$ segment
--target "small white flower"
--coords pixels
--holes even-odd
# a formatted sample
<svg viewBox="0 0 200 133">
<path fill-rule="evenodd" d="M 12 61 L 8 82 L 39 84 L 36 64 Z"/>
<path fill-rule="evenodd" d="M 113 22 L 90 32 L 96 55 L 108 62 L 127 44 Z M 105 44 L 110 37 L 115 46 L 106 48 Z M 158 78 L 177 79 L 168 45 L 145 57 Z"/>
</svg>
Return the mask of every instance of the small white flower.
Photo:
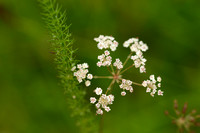
<svg viewBox="0 0 200 133">
<path fill-rule="evenodd" d="M 77 68 L 81 69 L 82 68 L 82 64 L 78 64 L 77 67 Z"/>
<path fill-rule="evenodd" d="M 97 62 L 97 66 L 100 67 L 102 66 L 102 62 Z"/>
<path fill-rule="evenodd" d="M 92 74 L 88 74 L 87 77 L 87 78 L 91 80 L 92 78 L 93 80 L 93 75 Z"/>
<path fill-rule="evenodd" d="M 105 51 L 104 54 L 98 56 L 99 62 L 98 60 L 97 64 L 98 67 L 105 66 L 110 66 L 112 61 L 112 57 L 110 56 L 109 55 L 109 51 Z"/>
<path fill-rule="evenodd" d="M 87 87 L 91 85 L 91 83 L 88 79 L 85 83 L 85 84 Z"/>
<path fill-rule="evenodd" d="M 164 96 L 163 95 L 164 92 L 160 90 L 158 90 L 158 95 Z"/>
<path fill-rule="evenodd" d="M 97 94 L 95 95 L 101 95 L 102 93 L 102 89 L 98 87 L 93 91 Z"/>
<path fill-rule="evenodd" d="M 100 104 L 98 103 L 94 105 L 97 107 L 95 108 L 100 108 Z"/>
<path fill-rule="evenodd" d="M 152 92 L 155 94 L 157 92 L 156 88 L 155 90 L 154 88 Z"/>
<path fill-rule="evenodd" d="M 95 112 L 98 114 L 102 115 L 103 113 L 104 112 L 100 109 L 99 109 Z"/>
<path fill-rule="evenodd" d="M 138 57 L 142 57 L 143 54 L 139 49 L 136 53 L 136 54 Z"/>
<path fill-rule="evenodd" d="M 105 107 L 105 110 L 108 112 L 111 110 L 110 107 Z"/>
<path fill-rule="evenodd" d="M 102 43 L 98 43 L 97 46 L 99 49 L 103 49 L 104 48 L 104 44 Z"/>
<path fill-rule="evenodd" d="M 114 95 L 111 94 L 109 95 L 108 96 L 110 103 L 111 105 L 114 100 Z"/>
<path fill-rule="evenodd" d="M 140 73 L 142 73 L 146 72 L 145 64 L 146 60 L 142 55 L 141 56 L 139 51 L 138 55 L 131 56 L 131 58 L 134 62 L 135 68 L 139 68 L 140 66 Z"/>
<path fill-rule="evenodd" d="M 90 99 L 90 103 L 94 104 L 96 102 L 96 98 L 95 97 L 91 97 Z"/>
<path fill-rule="evenodd" d="M 155 76 L 154 75 L 150 75 L 150 79 L 153 81 L 155 81 Z"/>
<path fill-rule="evenodd" d="M 106 56 L 110 55 L 110 53 L 107 49 L 104 53 Z"/>
<path fill-rule="evenodd" d="M 155 93 L 152 92 L 150 94 L 153 98 Z"/>
<path fill-rule="evenodd" d="M 138 42 L 138 38 L 130 38 L 130 39 L 124 42 L 123 46 L 127 48 L 128 46 L 129 48 L 130 44 L 132 44 L 134 42 Z"/>
<path fill-rule="evenodd" d="M 132 81 L 124 79 L 122 79 L 122 83 L 118 86 L 122 89 L 125 90 L 132 92 L 133 92 L 133 89 L 131 85 L 132 85 Z"/>
<path fill-rule="evenodd" d="M 82 66 L 84 68 L 88 68 L 89 67 L 87 63 L 83 63 Z"/>
<path fill-rule="evenodd" d="M 146 92 L 151 92 L 151 90 L 152 89 L 148 88 L 147 87 Z"/>
<path fill-rule="evenodd" d="M 146 68 L 143 66 L 141 66 L 140 69 L 140 73 L 142 73 L 146 72 Z"/>
<path fill-rule="evenodd" d="M 80 84 L 83 80 L 81 78 L 77 78 L 77 79 Z"/>
<path fill-rule="evenodd" d="M 147 87 L 147 81 L 143 81 L 142 85 L 145 87 Z"/>
<path fill-rule="evenodd" d="M 157 79 L 158 82 L 162 82 L 160 81 L 162 80 L 160 76 L 158 76 Z"/>
<path fill-rule="evenodd" d="M 131 58 L 133 61 L 139 58 L 137 55 L 133 55 L 135 56 L 131 56 Z"/>
<path fill-rule="evenodd" d="M 98 42 L 97 47 L 100 49 L 106 49 L 110 48 L 112 50 L 110 51 L 115 51 L 118 46 L 118 42 L 114 40 L 114 37 L 109 36 L 105 36 L 101 35 L 97 38 L 94 38 L 95 41 Z"/>
<path fill-rule="evenodd" d="M 146 51 L 148 50 L 148 46 L 145 44 L 143 44 L 140 48 L 141 50 L 145 52 Z"/>
<path fill-rule="evenodd" d="M 125 96 L 126 94 L 125 90 L 124 92 L 123 90 L 121 93 L 122 96 Z"/>
<path fill-rule="evenodd" d="M 133 44 L 130 48 L 131 51 L 133 52 L 137 52 L 138 51 L 137 44 Z"/>
<path fill-rule="evenodd" d="M 152 97 L 154 97 L 154 96 L 157 91 L 157 87 L 161 87 L 161 83 L 156 82 L 159 81 L 158 80 L 161 81 L 161 79 L 162 78 L 158 77 L 157 76 L 157 81 L 155 80 L 155 76 L 154 75 L 150 75 L 149 79 L 150 77 L 150 80 L 143 81 L 142 85 L 145 87 L 147 87 L 146 92 L 149 92 Z M 158 90 L 158 95 L 163 95 L 163 92 L 160 90 Z"/>
<path fill-rule="evenodd" d="M 122 69 L 123 67 L 123 65 L 119 58 L 117 58 L 113 65 L 114 66 L 118 69 Z"/>
<path fill-rule="evenodd" d="M 72 71 L 74 71 L 73 75 L 76 77 L 79 83 L 83 82 L 83 79 L 84 81 L 87 76 L 88 78 L 88 74 L 90 78 L 87 79 L 93 79 L 90 77 L 93 75 L 87 73 L 89 72 L 87 68 L 89 67 L 87 63 L 82 63 L 84 64 L 77 64 L 77 68 L 75 65 L 72 69 Z M 88 80 L 85 82 L 86 87 L 87 86 L 90 86 L 91 82 Z M 75 69 L 78 68 L 78 70 Z"/>
<path fill-rule="evenodd" d="M 161 83 L 158 83 L 158 87 L 161 87 Z"/>
<path fill-rule="evenodd" d="M 101 109 L 103 109 L 108 112 L 111 110 L 109 106 L 108 105 L 112 104 L 114 100 L 114 96 L 111 94 L 107 96 L 106 94 L 101 94 L 99 98 L 97 103 L 95 105 L 97 109 L 97 114 L 103 114 L 103 110 Z M 91 103 L 95 103 L 97 101 L 96 98 L 92 97 L 91 96 L 90 101 Z M 96 90 L 98 91 L 97 88 Z"/>
</svg>

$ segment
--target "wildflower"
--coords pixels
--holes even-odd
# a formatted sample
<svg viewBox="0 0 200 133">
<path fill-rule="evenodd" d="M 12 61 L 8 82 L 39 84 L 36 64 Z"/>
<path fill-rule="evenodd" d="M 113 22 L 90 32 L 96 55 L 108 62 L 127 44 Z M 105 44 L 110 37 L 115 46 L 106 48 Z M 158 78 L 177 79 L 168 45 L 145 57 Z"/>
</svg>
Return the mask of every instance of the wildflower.
<svg viewBox="0 0 200 133">
<path fill-rule="evenodd" d="M 95 97 L 91 97 L 90 99 L 90 103 L 95 104 L 93 103 L 97 103 L 95 105 L 97 109 L 97 114 L 103 114 L 103 110 L 101 109 L 103 109 L 107 112 L 109 112 L 111 110 L 109 106 L 107 106 L 113 104 L 114 98 L 114 97 L 111 93 L 110 95 L 102 94 L 102 89 L 97 87 L 94 92 L 98 95 L 100 95 L 99 99 L 97 101 Z"/>
<path fill-rule="evenodd" d="M 124 42 L 123 46 L 127 48 L 128 46 L 129 48 L 130 44 L 140 41 L 139 40 L 138 38 L 130 38 L 130 39 Z"/>
<path fill-rule="evenodd" d="M 140 73 L 146 72 L 145 63 L 147 61 L 143 56 L 135 55 L 133 56 L 131 56 L 131 58 L 134 62 L 134 64 L 135 68 L 139 68 L 140 66 Z"/>
<path fill-rule="evenodd" d="M 159 87 L 161 87 L 161 83 L 159 82 L 161 82 L 161 78 L 159 77 L 157 77 L 157 80 L 156 80 L 154 75 L 150 75 L 149 79 L 150 77 L 150 80 L 147 80 L 143 81 L 142 86 L 147 87 L 146 92 L 149 92 L 152 97 L 154 97 L 155 93 L 158 92 L 158 95 L 164 96 L 163 95 L 164 92 L 160 90 L 157 91 L 158 86 Z"/>
<path fill-rule="evenodd" d="M 97 95 L 101 95 L 102 93 L 102 89 L 97 87 L 94 91 L 96 94 Z"/>
<path fill-rule="evenodd" d="M 191 133 L 195 132 L 191 130 L 192 127 L 196 127 L 200 126 L 200 122 L 198 122 L 198 120 L 200 117 L 200 115 L 196 114 L 196 110 L 195 109 L 191 111 L 188 114 L 186 111 L 188 107 L 188 104 L 186 103 L 184 103 L 182 110 L 179 110 L 178 108 L 178 104 L 177 100 L 174 100 L 174 111 L 176 115 L 177 116 L 170 116 L 172 115 L 168 112 L 170 111 L 165 111 L 165 115 L 169 116 L 172 119 L 172 123 L 176 125 L 178 129 L 179 132 L 183 133 L 184 131 L 184 130 Z"/>
<path fill-rule="evenodd" d="M 85 84 L 87 87 L 91 85 L 91 83 L 88 79 L 85 83 Z"/>
<path fill-rule="evenodd" d="M 96 101 L 96 98 L 95 97 L 91 97 L 90 100 L 90 101 L 93 105 Z"/>
<path fill-rule="evenodd" d="M 99 62 L 98 60 L 97 64 L 98 67 L 105 66 L 110 66 L 112 61 L 112 57 L 108 55 L 110 54 L 109 51 L 106 50 L 104 53 L 104 54 L 98 56 Z"/>
<path fill-rule="evenodd" d="M 126 94 L 125 90 L 124 92 L 123 90 L 121 93 L 122 96 L 125 96 Z"/>
<path fill-rule="evenodd" d="M 87 78 L 91 80 L 92 78 L 93 80 L 93 75 L 92 74 L 88 74 L 87 77 Z"/>
<path fill-rule="evenodd" d="M 158 95 L 164 96 L 163 95 L 163 91 L 159 90 L 158 91 Z"/>
<path fill-rule="evenodd" d="M 97 43 L 98 41 L 97 47 L 100 49 L 106 49 L 110 48 L 112 50 L 110 51 L 115 51 L 118 46 L 118 42 L 114 40 L 114 37 L 109 36 L 105 36 L 101 35 L 99 37 L 94 39 Z"/>
<path fill-rule="evenodd" d="M 135 85 L 142 86 L 146 88 L 146 92 L 149 93 L 153 98 L 155 94 L 162 96 L 164 92 L 159 89 L 156 89 L 161 87 L 161 77 L 154 78 L 156 77 L 154 75 L 150 75 L 149 80 L 145 80 L 142 84 L 134 82 L 128 79 L 124 79 L 122 74 L 128 70 L 133 67 L 138 68 L 140 73 L 146 73 L 146 68 L 145 66 L 147 61 L 143 53 L 144 52 L 148 50 L 148 46 L 142 41 L 141 41 L 137 38 L 131 38 L 124 42 L 123 46 L 127 48 L 130 48 L 130 53 L 127 57 L 125 61 L 123 62 L 118 58 L 115 59 L 114 64 L 112 61 L 112 57 L 110 51 L 115 51 L 118 46 L 118 42 L 111 36 L 105 36 L 101 35 L 97 38 L 94 38 L 94 40 L 99 43 L 97 45 L 98 49 L 104 50 L 103 54 L 98 55 L 98 59 L 97 66 L 99 67 L 103 67 L 101 66 L 107 67 L 108 71 L 111 75 L 109 76 L 93 76 L 93 75 L 89 73 L 88 69 L 89 67 L 87 63 L 79 64 L 71 69 L 74 73 L 74 75 L 80 83 L 84 81 L 86 86 L 90 86 L 91 85 L 91 81 L 90 80 L 99 78 L 112 79 L 111 83 L 110 84 L 107 88 L 106 93 L 103 94 L 103 90 L 97 86 L 94 92 L 100 98 L 96 99 L 95 97 L 91 97 L 90 99 L 90 103 L 94 104 L 97 109 L 96 113 L 101 115 L 105 112 L 104 111 L 108 112 L 112 109 L 108 106 L 113 103 L 114 99 L 114 95 L 110 94 L 112 90 L 115 83 L 119 84 L 119 88 L 123 89 L 122 90 L 121 93 L 122 97 L 126 95 L 127 91 L 133 92 L 133 87 L 131 86 Z M 127 63 L 130 60 L 132 60 L 132 65 L 128 67 L 125 67 Z"/>
<path fill-rule="evenodd" d="M 89 67 L 87 63 L 82 63 L 84 64 L 77 64 L 77 66 L 72 67 L 71 71 L 75 72 L 74 73 L 74 75 L 77 79 L 79 83 L 83 82 L 84 80 L 86 86 L 90 86 L 91 84 L 92 83 L 88 80 L 85 81 L 85 80 L 86 78 L 91 80 L 93 78 L 92 74 L 88 74 L 89 71 L 88 70 Z M 76 70 L 77 69 L 79 70 Z"/>
<path fill-rule="evenodd" d="M 109 106 L 108 108 L 108 105 L 112 104 L 114 100 L 114 97 L 113 95 L 109 95 L 107 96 L 106 94 L 102 94 L 99 99 L 98 102 L 98 104 L 101 106 L 98 106 L 99 108 L 102 107 L 105 111 L 109 112 L 111 110 Z M 113 98 L 113 99 L 111 98 L 112 96 Z"/>
<path fill-rule="evenodd" d="M 122 62 L 120 61 L 121 60 L 117 58 L 113 65 L 116 67 L 118 68 L 116 69 L 122 69 L 123 67 Z"/>
<path fill-rule="evenodd" d="M 96 112 L 97 114 L 101 114 L 102 116 L 103 112 L 101 109 L 100 110 L 99 108 Z"/>
<path fill-rule="evenodd" d="M 131 85 L 132 85 L 132 81 L 129 80 L 126 80 L 126 79 L 122 79 L 122 83 L 119 85 L 120 88 L 124 90 L 130 91 L 131 92 L 133 91 L 133 89 Z M 123 94 L 121 93 L 122 96 L 126 95 L 123 91 Z M 123 95 L 124 94 L 124 95 Z"/>
<path fill-rule="evenodd" d="M 140 54 L 142 50 L 144 52 L 148 50 L 148 48 L 147 44 L 143 43 L 143 41 L 139 41 L 139 39 L 136 39 L 129 41 L 129 39 L 127 44 L 127 40 L 124 44 L 124 47 L 129 47 L 130 45 L 130 50 L 133 52 L 139 52 L 140 50 Z"/>
</svg>

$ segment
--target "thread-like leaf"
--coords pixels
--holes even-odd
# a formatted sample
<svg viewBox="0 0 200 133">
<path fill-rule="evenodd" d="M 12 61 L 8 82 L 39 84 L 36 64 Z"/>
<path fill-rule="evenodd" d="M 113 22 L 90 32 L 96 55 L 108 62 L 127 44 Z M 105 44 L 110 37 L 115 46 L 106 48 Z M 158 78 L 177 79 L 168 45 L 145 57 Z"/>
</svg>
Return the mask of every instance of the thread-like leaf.
<svg viewBox="0 0 200 133">
<path fill-rule="evenodd" d="M 76 50 L 74 50 L 72 45 L 73 43 L 69 29 L 70 25 L 67 25 L 66 22 L 67 18 L 66 17 L 66 12 L 61 12 L 61 8 L 58 4 L 57 5 L 55 0 L 39 0 L 42 10 L 42 15 L 47 28 L 48 28 L 51 39 L 50 41 L 52 45 L 52 49 L 55 54 L 55 64 L 56 62 L 59 78 L 61 79 L 61 83 L 64 88 L 66 96 L 67 96 L 67 101 L 68 105 L 71 110 L 71 115 L 74 116 L 77 121 L 77 124 L 80 128 L 80 132 L 85 133 L 93 133 L 97 132 L 97 126 L 96 126 L 94 118 L 95 118 L 94 113 L 91 113 L 89 104 L 85 99 L 85 93 L 84 89 L 80 87 L 77 81 L 73 76 L 73 72 L 72 74 L 71 69 L 76 63 L 77 65 L 77 61 L 74 57 L 74 54 Z"/>
</svg>

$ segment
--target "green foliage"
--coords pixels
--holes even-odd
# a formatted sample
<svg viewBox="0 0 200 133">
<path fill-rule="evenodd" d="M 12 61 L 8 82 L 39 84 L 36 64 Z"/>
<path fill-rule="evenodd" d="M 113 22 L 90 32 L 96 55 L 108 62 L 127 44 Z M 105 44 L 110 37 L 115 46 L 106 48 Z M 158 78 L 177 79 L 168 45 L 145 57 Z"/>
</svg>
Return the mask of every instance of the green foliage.
<svg viewBox="0 0 200 133">
<path fill-rule="evenodd" d="M 67 95 L 67 101 L 68 105 L 71 110 L 72 114 L 71 115 L 75 117 L 77 121 L 77 125 L 80 127 L 80 131 L 84 133 L 95 133 L 97 129 L 94 118 L 95 117 L 94 113 L 90 113 L 90 107 L 88 103 L 85 99 L 85 90 L 79 86 L 77 80 L 74 79 L 73 74 L 71 71 L 71 69 L 78 61 L 74 58 L 74 54 L 76 50 L 73 49 L 73 40 L 71 39 L 71 35 L 69 31 L 70 26 L 66 24 L 66 13 L 61 13 L 61 8 L 57 5 L 56 4 L 54 0 L 42 0 L 38 2 L 40 2 L 43 12 L 42 14 L 50 34 L 51 38 L 51 40 L 52 48 L 55 54 L 55 63 L 57 64 L 57 68 L 59 73 L 59 77 L 61 80 L 62 86 L 63 86 L 65 90 L 65 94 Z"/>
</svg>

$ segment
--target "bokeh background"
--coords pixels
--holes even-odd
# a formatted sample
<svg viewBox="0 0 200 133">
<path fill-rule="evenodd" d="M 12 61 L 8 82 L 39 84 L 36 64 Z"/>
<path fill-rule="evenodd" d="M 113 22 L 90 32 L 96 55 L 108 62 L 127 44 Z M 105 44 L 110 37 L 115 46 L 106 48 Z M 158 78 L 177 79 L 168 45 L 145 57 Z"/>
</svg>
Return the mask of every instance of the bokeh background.
<svg viewBox="0 0 200 133">
<path fill-rule="evenodd" d="M 137 82 L 141 82 L 151 74 L 159 75 L 163 78 L 162 88 L 165 92 L 163 97 L 158 97 L 152 98 L 149 94 L 145 93 L 145 88 L 134 86 L 134 94 L 129 94 L 125 97 L 120 96 L 120 91 L 116 85 L 113 92 L 116 97 L 111 112 L 105 115 L 104 131 L 107 133 L 175 133 L 177 128 L 172 124 L 170 119 L 163 114 L 166 109 L 173 113 L 173 100 L 177 99 L 182 106 L 184 102 L 189 102 L 189 110 L 195 108 L 200 114 L 200 46 L 199 42 L 200 34 L 200 4 L 199 0 L 131 0 L 57 0 L 67 12 L 68 24 L 72 24 L 70 29 L 75 40 L 74 48 L 79 48 L 77 58 L 83 62 L 88 62 L 91 67 L 90 71 L 94 74 L 101 75 L 107 75 L 105 69 L 95 67 L 97 60 L 97 56 L 103 52 L 97 49 L 96 44 L 93 39 L 101 34 L 114 36 L 120 44 L 115 57 L 120 57 L 123 61 L 129 52 L 129 50 L 122 47 L 123 42 L 131 37 L 138 37 L 149 45 L 149 49 L 145 54 L 147 61 L 147 74 L 140 74 L 138 70 L 134 69 L 125 74 L 128 78 Z M 67 106 L 63 88 L 59 86 L 59 82 L 53 61 L 53 57 L 50 52 L 51 50 L 47 33 L 40 15 L 40 10 L 38 4 L 35 0 L 1 0 L 0 3 L 0 133 L 73 133 L 77 132 L 74 120 L 70 116 L 70 112 Z M 95 80 L 88 91 L 92 94 L 92 90 L 97 86 L 104 88 L 108 87 L 109 81 L 101 80 Z M 197 128 L 196 132 L 200 132 Z"/>
</svg>

